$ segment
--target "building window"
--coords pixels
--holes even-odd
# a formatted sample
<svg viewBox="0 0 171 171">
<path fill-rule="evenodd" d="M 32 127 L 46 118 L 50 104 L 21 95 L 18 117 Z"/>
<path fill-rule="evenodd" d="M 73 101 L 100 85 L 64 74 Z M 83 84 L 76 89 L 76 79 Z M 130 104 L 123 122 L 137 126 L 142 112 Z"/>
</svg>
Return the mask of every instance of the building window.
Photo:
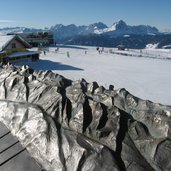
<svg viewBox="0 0 171 171">
<path fill-rule="evenodd" d="M 12 47 L 13 49 L 16 48 L 16 44 L 14 43 L 12 43 Z"/>
</svg>

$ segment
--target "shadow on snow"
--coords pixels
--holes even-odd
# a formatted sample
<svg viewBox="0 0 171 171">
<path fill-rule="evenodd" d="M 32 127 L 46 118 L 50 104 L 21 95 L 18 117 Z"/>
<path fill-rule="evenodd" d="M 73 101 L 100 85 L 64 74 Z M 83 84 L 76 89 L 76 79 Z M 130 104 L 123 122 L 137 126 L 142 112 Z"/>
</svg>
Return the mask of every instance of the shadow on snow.
<svg viewBox="0 0 171 171">
<path fill-rule="evenodd" d="M 48 60 L 38 60 L 40 61 L 32 62 L 25 62 L 15 63 L 15 65 L 27 65 L 36 70 L 75 70 L 82 71 L 83 69 L 68 65 L 63 64 L 59 62 L 56 62 Z"/>
<path fill-rule="evenodd" d="M 78 49 L 87 50 L 87 48 L 76 46 L 78 45 L 68 45 L 58 44 L 55 46 L 51 46 L 53 47 L 66 48 Z"/>
</svg>

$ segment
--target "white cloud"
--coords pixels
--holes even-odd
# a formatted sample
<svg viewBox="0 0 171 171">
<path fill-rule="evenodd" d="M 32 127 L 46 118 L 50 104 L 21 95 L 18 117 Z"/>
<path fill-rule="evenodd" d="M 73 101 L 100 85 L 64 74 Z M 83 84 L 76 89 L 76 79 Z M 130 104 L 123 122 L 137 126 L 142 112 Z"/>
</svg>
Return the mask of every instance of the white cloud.
<svg viewBox="0 0 171 171">
<path fill-rule="evenodd" d="M 17 21 L 11 20 L 0 20 L 0 23 L 13 23 Z"/>
</svg>

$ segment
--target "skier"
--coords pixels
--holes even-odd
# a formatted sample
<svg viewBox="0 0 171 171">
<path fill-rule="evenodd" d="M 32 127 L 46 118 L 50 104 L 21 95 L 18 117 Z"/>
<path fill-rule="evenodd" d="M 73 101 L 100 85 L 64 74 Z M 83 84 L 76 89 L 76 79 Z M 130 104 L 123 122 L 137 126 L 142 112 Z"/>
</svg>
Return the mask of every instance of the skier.
<svg viewBox="0 0 171 171">
<path fill-rule="evenodd" d="M 69 59 L 70 56 L 69 51 L 67 51 L 67 56 Z"/>
</svg>

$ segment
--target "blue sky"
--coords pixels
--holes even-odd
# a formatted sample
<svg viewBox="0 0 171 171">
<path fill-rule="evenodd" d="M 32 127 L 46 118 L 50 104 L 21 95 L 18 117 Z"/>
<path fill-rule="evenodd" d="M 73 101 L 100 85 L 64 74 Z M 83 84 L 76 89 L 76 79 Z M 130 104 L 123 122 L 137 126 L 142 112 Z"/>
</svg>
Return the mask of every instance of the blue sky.
<svg viewBox="0 0 171 171">
<path fill-rule="evenodd" d="M 150 25 L 155 26 L 161 30 L 171 29 L 171 11 L 170 13 L 171 5 L 171 0 L 1 0 L 0 7 L 0 28 L 5 27 L 20 26 L 33 27 L 40 28 L 49 27 L 56 24 L 62 24 L 66 25 L 68 24 L 85 25 L 101 21 L 109 26 L 113 24 L 112 23 L 121 19 L 125 21 L 127 24 L 132 25 L 146 24 Z"/>
</svg>

